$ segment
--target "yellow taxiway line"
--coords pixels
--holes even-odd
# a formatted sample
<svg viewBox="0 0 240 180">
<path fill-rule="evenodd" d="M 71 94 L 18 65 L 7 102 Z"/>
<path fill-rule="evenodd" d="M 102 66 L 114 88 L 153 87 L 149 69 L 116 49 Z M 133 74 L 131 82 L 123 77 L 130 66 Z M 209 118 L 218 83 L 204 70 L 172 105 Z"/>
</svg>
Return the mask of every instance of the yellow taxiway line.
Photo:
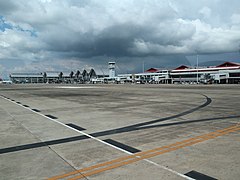
<svg viewBox="0 0 240 180">
<path fill-rule="evenodd" d="M 64 174 L 52 177 L 47 180 L 56 180 L 66 178 L 69 180 L 74 180 L 81 179 L 81 178 L 93 175 L 109 170 L 114 169 L 118 167 L 124 166 L 138 161 L 156 156 L 173 151 L 189 146 L 205 141 L 216 138 L 216 137 L 226 135 L 233 132 L 240 130 L 240 125 L 236 123 L 236 125 L 223 129 L 219 130 L 199 136 L 198 136 L 181 141 L 165 146 L 137 153 L 133 154 L 135 155 L 130 155 L 102 163 L 85 168 L 74 171 Z"/>
</svg>

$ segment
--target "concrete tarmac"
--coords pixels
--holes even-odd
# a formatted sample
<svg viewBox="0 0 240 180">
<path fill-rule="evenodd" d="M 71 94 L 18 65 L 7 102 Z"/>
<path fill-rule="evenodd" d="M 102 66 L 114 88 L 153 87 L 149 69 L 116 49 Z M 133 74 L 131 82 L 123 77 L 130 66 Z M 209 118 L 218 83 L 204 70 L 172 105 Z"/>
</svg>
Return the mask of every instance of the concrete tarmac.
<svg viewBox="0 0 240 180">
<path fill-rule="evenodd" d="M 239 179 L 240 173 L 240 127 L 239 123 L 240 113 L 240 85 L 132 85 L 128 84 L 116 85 L 62 85 L 40 84 L 6 85 L 0 84 L 0 179 L 7 180 L 24 179 L 28 180 L 43 179 L 73 179 L 108 180 L 116 179 L 142 180 L 149 179 L 153 180 L 166 179 L 225 179 L 232 180 Z"/>
</svg>

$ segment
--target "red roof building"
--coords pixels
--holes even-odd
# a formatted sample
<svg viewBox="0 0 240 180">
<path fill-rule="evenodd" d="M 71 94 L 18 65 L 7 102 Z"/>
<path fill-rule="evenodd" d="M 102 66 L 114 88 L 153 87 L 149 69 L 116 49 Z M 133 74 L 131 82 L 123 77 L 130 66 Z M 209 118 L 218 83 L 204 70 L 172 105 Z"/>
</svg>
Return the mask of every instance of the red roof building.
<svg viewBox="0 0 240 180">
<path fill-rule="evenodd" d="M 227 62 L 224 63 L 217 66 L 215 67 L 239 67 L 240 65 L 239 63 Z"/>
<path fill-rule="evenodd" d="M 187 69 L 191 68 L 185 65 L 182 65 L 173 70 L 179 70 Z"/>
<path fill-rule="evenodd" d="M 155 68 L 151 68 L 145 71 L 147 73 L 155 73 L 159 71 L 159 69 Z"/>
</svg>

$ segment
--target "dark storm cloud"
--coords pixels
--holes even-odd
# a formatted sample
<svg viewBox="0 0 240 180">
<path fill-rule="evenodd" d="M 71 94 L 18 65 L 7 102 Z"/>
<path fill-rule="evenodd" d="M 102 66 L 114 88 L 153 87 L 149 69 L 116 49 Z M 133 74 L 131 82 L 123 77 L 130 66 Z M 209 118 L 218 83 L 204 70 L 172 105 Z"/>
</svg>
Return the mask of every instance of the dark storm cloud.
<svg viewBox="0 0 240 180">
<path fill-rule="evenodd" d="M 57 31 L 57 33 L 48 35 L 44 37 L 45 41 L 49 45 L 49 49 L 56 51 L 62 51 L 69 52 L 73 51 L 78 52 L 80 56 L 88 57 L 105 55 L 108 56 L 116 56 L 118 57 L 127 56 L 131 57 L 136 56 L 144 56 L 164 54 L 168 54 L 183 53 L 177 51 L 164 49 L 164 47 L 172 46 L 176 48 L 181 48 L 182 44 L 181 42 L 191 38 L 195 31 L 195 28 L 192 26 L 185 27 L 188 29 L 183 30 L 179 29 L 177 33 L 173 31 L 180 25 L 178 24 L 174 24 L 167 27 L 163 26 L 163 24 L 159 24 L 161 27 L 159 31 L 155 30 L 153 25 L 136 25 L 129 23 L 124 23 L 111 26 L 104 29 L 97 34 L 91 31 L 84 33 L 74 33 L 68 34 L 67 31 L 62 29 Z M 140 46 L 146 43 L 149 47 L 142 47 Z M 59 38 L 59 34 L 61 34 L 61 38 Z"/>
<path fill-rule="evenodd" d="M 131 56 L 131 55 L 128 50 L 132 45 L 135 36 L 136 37 L 141 37 L 144 32 L 147 31 L 143 28 L 139 26 L 134 26 L 131 24 L 120 24 L 122 25 L 117 25 L 109 27 L 103 30 L 101 33 L 94 37 L 94 40 L 92 45 L 93 49 L 92 48 L 90 54 L 93 53 L 94 55 L 119 56 Z"/>
<path fill-rule="evenodd" d="M 17 9 L 17 7 L 15 3 L 13 2 L 15 1 L 10 0 L 6 1 L 4 0 L 0 0 L 0 11 L 1 15 L 3 15 L 8 14 Z"/>
</svg>

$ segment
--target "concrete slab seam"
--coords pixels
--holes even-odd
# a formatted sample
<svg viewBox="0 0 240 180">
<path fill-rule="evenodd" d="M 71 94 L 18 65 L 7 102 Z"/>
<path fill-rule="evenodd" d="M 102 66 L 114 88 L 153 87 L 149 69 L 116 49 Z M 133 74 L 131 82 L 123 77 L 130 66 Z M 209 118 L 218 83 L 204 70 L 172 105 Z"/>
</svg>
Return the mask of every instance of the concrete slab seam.
<svg viewBox="0 0 240 180">
<path fill-rule="evenodd" d="M 37 139 L 40 141 L 42 140 L 38 137 L 39 136 L 34 135 L 34 133 L 29 130 L 29 129 L 22 124 L 17 121 L 16 120 L 9 112 L 5 110 L 9 115 L 9 116 L 17 122 L 18 122 L 20 126 L 21 126 L 29 132 Z M 51 150 L 52 151 L 60 158 L 65 162 L 73 169 L 78 170 L 68 162 L 62 157 L 54 150 L 50 147 L 48 146 Z M 30 107 L 26 105 L 21 105 L 21 103 L 17 103 L 17 105 L 19 105 L 23 107 L 31 109 L 30 108 Z M 5 98 L 11 102 L 14 102 L 14 100 L 9 99 L 11 98 Z M 34 110 L 31 111 L 35 112 Z"/>
<path fill-rule="evenodd" d="M 33 110 L 29 107 L 26 107 L 21 104 L 14 102 L 16 101 L 11 101 L 10 99 L 5 97 L 1 95 L 2 98 L 10 102 L 15 104 L 28 110 L 43 117 L 47 118 L 47 119 L 57 123 L 72 130 L 82 134 L 101 143 L 106 145 L 123 152 L 130 155 L 134 154 L 118 147 L 108 143 L 102 140 L 97 138 L 82 131 L 80 131 L 65 124 L 49 117 L 39 112 L 37 112 Z M 165 167 L 164 169 L 188 180 L 193 180 L 193 179 L 183 174 L 177 172 L 171 169 Z M 146 161 L 145 159 L 145 161 L 150 163 L 150 162 L 150 160 Z M 155 164 L 157 163 L 153 162 L 150 164 Z M 156 166 L 159 167 L 163 167 L 161 166 Z"/>
<path fill-rule="evenodd" d="M 50 180 L 55 180 L 64 178 L 69 177 L 69 180 L 74 180 L 79 179 L 83 177 L 94 175 L 108 170 L 114 169 L 118 167 L 124 166 L 141 160 L 145 160 L 150 161 L 146 159 L 152 157 L 180 149 L 189 146 L 205 141 L 216 138 L 220 136 L 226 135 L 230 133 L 235 132 L 240 130 L 240 125 L 236 123 L 236 125 L 220 130 L 215 131 L 210 133 L 199 136 L 198 136 L 181 141 L 165 146 L 142 152 L 137 153 L 133 155 L 123 157 L 106 162 L 95 165 L 72 172 L 47 179 Z M 78 173 L 84 174 L 82 175 L 78 175 Z M 152 161 L 149 163 L 153 163 Z M 74 177 L 70 177 L 71 176 L 75 176 Z M 191 179 L 193 178 L 188 178 Z"/>
</svg>

